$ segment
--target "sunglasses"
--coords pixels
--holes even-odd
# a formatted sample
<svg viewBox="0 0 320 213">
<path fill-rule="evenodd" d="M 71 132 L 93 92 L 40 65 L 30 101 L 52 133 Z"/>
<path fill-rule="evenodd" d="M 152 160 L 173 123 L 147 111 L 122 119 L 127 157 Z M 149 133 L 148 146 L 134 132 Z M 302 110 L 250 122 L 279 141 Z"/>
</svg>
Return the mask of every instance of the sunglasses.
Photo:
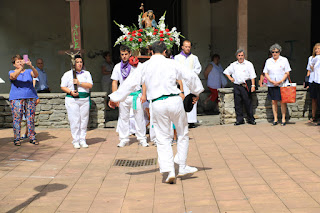
<svg viewBox="0 0 320 213">
<path fill-rule="evenodd" d="M 281 51 L 272 51 L 271 53 L 275 54 L 273 53 L 279 53 Z"/>
</svg>

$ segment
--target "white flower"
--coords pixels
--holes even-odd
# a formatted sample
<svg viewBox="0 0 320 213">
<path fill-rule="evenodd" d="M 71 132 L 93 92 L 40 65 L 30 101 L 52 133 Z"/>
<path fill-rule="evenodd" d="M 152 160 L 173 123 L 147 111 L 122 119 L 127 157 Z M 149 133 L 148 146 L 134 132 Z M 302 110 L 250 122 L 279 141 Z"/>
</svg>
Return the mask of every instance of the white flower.
<svg viewBox="0 0 320 213">
<path fill-rule="evenodd" d="M 159 25 L 159 29 L 163 31 L 164 31 L 166 26 L 164 25 L 166 24 L 162 23 Z"/>
<path fill-rule="evenodd" d="M 138 17 L 138 24 L 140 29 L 144 28 L 143 27 L 142 22 L 142 18 L 140 14 Z"/>
</svg>

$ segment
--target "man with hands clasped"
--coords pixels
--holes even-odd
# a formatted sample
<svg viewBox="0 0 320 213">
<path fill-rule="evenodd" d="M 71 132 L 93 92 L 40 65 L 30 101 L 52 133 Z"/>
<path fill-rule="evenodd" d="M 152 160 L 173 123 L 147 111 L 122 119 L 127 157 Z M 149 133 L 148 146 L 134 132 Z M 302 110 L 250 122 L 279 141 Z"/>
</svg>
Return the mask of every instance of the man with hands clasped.
<svg viewBox="0 0 320 213">
<path fill-rule="evenodd" d="M 237 61 L 232 63 L 224 70 L 224 74 L 227 76 L 230 81 L 234 83 L 234 100 L 236 116 L 236 121 L 233 125 L 239 125 L 244 124 L 243 109 L 243 103 L 246 109 L 247 117 L 247 123 L 254 125 L 256 124 L 255 119 L 253 115 L 253 110 L 252 106 L 251 93 L 255 91 L 255 81 L 256 75 L 253 64 L 249 61 L 245 59 L 245 54 L 244 50 L 240 49 L 236 51 L 236 55 Z"/>
</svg>

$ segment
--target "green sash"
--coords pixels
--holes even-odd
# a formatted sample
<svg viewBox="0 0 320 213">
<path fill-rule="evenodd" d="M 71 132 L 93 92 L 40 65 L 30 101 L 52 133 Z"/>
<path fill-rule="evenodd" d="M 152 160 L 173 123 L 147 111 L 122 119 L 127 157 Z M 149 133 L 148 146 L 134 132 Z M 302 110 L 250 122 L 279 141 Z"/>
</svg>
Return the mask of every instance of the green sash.
<svg viewBox="0 0 320 213">
<path fill-rule="evenodd" d="M 79 92 L 79 96 L 77 97 L 73 97 L 72 95 L 68 94 L 67 93 L 66 97 L 77 98 L 86 98 L 90 96 L 90 94 L 86 92 Z"/>
<path fill-rule="evenodd" d="M 130 92 L 130 96 L 133 96 L 133 110 L 137 110 L 137 97 L 138 99 L 140 92 L 141 94 L 141 90 L 138 90 L 138 91 L 131 93 Z"/>
<path fill-rule="evenodd" d="M 79 92 L 78 91 L 79 95 L 78 97 L 73 97 L 72 95 L 68 94 L 67 93 L 66 97 L 77 98 L 85 98 L 89 97 L 89 105 L 91 110 L 91 100 L 90 93 L 84 92 Z"/>
<path fill-rule="evenodd" d="M 164 100 L 172 96 L 177 96 L 180 94 L 172 94 L 168 95 L 165 95 L 161 96 L 158 98 L 152 100 L 152 102 L 154 102 L 160 100 Z"/>
</svg>

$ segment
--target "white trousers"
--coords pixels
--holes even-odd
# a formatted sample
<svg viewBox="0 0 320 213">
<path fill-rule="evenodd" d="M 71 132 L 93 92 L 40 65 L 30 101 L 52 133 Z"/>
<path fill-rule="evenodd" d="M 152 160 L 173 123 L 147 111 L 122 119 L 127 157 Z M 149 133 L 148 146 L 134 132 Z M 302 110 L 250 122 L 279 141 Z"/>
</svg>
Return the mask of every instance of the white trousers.
<svg viewBox="0 0 320 213">
<path fill-rule="evenodd" d="M 161 173 L 165 172 L 174 171 L 174 162 L 180 165 L 185 165 L 188 153 L 189 142 L 188 131 L 188 126 L 186 113 L 184 109 L 182 100 L 180 96 L 174 96 L 163 100 L 159 100 L 152 103 L 152 116 L 156 139 L 157 144 L 158 158 Z M 173 159 L 173 152 L 171 144 L 172 138 L 171 131 L 172 125 L 171 121 L 175 124 L 177 132 L 178 137 L 177 148 L 177 153 Z"/>
<path fill-rule="evenodd" d="M 70 123 L 71 132 L 73 139 L 73 143 L 77 143 L 82 141 L 86 141 L 86 134 L 89 117 L 89 98 L 74 98 L 66 97 L 65 100 L 65 105 L 67 110 L 69 123 Z"/>
<path fill-rule="evenodd" d="M 188 123 L 197 123 L 197 104 L 198 103 L 194 104 L 193 108 L 188 114 L 187 112 L 187 117 Z M 189 93 L 190 95 L 190 91 L 188 87 L 187 86 L 184 81 L 182 81 L 183 83 L 183 87 L 185 96 L 187 96 Z"/>
<path fill-rule="evenodd" d="M 129 119 L 130 121 L 130 110 L 133 106 L 133 96 L 128 96 L 124 102 L 120 102 L 119 109 L 119 115 L 117 129 L 119 134 L 119 138 L 120 142 L 129 142 L 129 137 L 130 133 L 129 129 L 130 125 Z M 146 142 L 146 127 L 145 122 L 144 113 L 141 102 L 140 101 L 140 97 L 138 97 L 137 100 L 137 109 L 133 110 L 134 118 L 136 122 L 135 129 L 136 127 L 136 135 L 138 140 L 140 141 L 145 140 Z"/>
</svg>

